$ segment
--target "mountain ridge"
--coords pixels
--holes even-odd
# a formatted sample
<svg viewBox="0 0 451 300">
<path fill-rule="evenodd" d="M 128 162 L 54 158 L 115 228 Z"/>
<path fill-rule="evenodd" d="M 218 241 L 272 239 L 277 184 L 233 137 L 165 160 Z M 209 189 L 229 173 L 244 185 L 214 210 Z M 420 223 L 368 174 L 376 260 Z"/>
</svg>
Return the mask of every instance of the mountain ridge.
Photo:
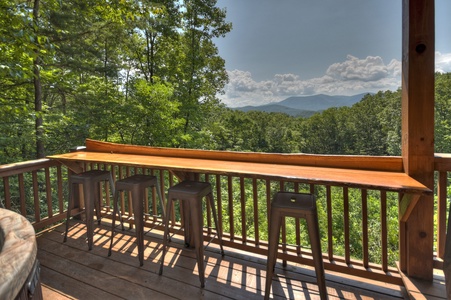
<svg viewBox="0 0 451 300">
<path fill-rule="evenodd" d="M 239 110 L 245 112 L 251 111 L 276 112 L 285 113 L 294 116 L 308 117 L 314 114 L 332 107 L 336 107 L 349 106 L 349 107 L 362 100 L 364 96 L 372 93 L 362 93 L 350 96 L 345 96 L 339 95 L 333 96 L 321 94 L 306 96 L 293 96 L 279 102 L 274 102 L 259 106 L 245 106 L 232 108 L 235 110 Z"/>
</svg>

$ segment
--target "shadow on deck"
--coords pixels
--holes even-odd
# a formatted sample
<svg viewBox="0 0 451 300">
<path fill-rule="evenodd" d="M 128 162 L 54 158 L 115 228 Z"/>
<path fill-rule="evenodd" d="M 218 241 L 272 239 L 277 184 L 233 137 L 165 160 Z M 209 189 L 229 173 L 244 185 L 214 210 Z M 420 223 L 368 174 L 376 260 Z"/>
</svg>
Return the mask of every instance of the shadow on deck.
<svg viewBox="0 0 451 300">
<path fill-rule="evenodd" d="M 85 240 L 86 234 L 84 224 L 71 220 L 67 243 L 62 243 L 64 226 L 60 225 L 39 233 L 37 237 L 38 247 L 38 258 L 41 263 L 41 279 L 45 299 L 219 299 L 262 299 L 266 272 L 266 257 L 225 247 L 225 256 L 221 257 L 219 250 L 215 245 L 209 245 L 205 251 L 206 269 L 206 287 L 201 289 L 198 277 L 196 259 L 194 251 L 184 248 L 180 235 L 173 238 L 165 260 L 165 268 L 162 276 L 158 275 L 162 241 L 162 232 L 152 231 L 146 234 L 145 243 L 144 266 L 139 267 L 133 230 L 118 231 L 115 237 L 112 257 L 107 257 L 110 237 L 110 226 L 106 223 L 96 227 L 93 250 L 89 251 Z M 352 278 L 344 275 L 326 271 L 326 281 L 329 299 L 404 299 L 407 294 L 404 287 L 366 280 L 362 278 Z M 320 299 L 314 271 L 311 267 L 290 264 L 285 268 L 278 262 L 272 284 L 272 299 Z M 444 293 L 443 275 L 434 284 L 433 294 Z M 425 299 L 441 299 L 440 297 L 432 298 L 425 296 Z"/>
</svg>

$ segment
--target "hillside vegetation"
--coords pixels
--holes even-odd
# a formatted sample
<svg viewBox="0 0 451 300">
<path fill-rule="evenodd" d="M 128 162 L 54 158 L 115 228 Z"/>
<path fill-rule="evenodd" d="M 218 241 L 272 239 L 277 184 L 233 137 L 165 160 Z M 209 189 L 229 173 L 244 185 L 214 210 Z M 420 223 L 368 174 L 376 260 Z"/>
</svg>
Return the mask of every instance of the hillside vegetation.
<svg viewBox="0 0 451 300">
<path fill-rule="evenodd" d="M 99 0 L 89 1 L 18 1 L 0 0 L 0 37 L 0 138 L 0 163 L 16 162 L 68 151 L 72 146 L 83 145 L 85 138 L 144 145 L 244 151 L 295 152 L 330 154 L 400 155 L 400 92 L 382 91 L 373 95 L 366 95 L 357 104 L 355 99 L 343 99 L 348 106 L 328 109 L 312 115 L 291 116 L 281 107 L 279 113 L 245 112 L 228 109 L 216 98 L 227 82 L 227 73 L 214 41 L 232 30 L 232 24 L 225 22 L 226 11 L 215 7 L 216 1 L 193 0 L 180 2 L 165 0 L 155 2 L 113 1 L 109 6 Z M 450 152 L 450 74 L 436 74 L 436 152 Z M 288 98 L 283 105 L 297 100 Z"/>
</svg>

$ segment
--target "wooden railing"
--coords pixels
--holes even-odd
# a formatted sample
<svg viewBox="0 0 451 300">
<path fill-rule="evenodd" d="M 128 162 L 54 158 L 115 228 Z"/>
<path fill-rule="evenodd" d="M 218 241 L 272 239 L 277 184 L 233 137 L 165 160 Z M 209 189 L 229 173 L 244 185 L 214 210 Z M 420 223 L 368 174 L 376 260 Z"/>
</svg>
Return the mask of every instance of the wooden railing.
<svg viewBox="0 0 451 300">
<path fill-rule="evenodd" d="M 219 222 L 226 246 L 263 255 L 267 254 L 267 229 L 269 216 L 268 209 L 273 194 L 280 190 L 315 193 L 318 201 L 324 263 L 326 269 L 362 277 L 401 285 L 402 281 L 394 262 L 399 259 L 399 235 L 397 237 L 399 193 L 323 185 L 303 184 L 286 181 L 276 181 L 243 176 L 238 177 L 213 174 L 198 174 L 199 179 L 211 182 L 214 188 Z M 3 183 L 0 187 L 0 203 L 6 208 L 18 212 L 29 219 L 37 231 L 65 219 L 68 194 L 67 183 L 68 169 L 55 161 L 42 159 L 38 160 L 0 166 L 0 177 Z M 282 245 L 278 256 L 284 260 L 312 266 L 311 254 L 306 236 L 305 223 L 288 219 L 282 230 Z M 438 193 L 437 220 L 437 257 L 443 257 L 446 229 L 447 171 L 451 170 L 451 157 L 441 156 L 436 159 L 435 169 L 439 172 L 437 188 Z M 160 183 L 165 191 L 178 181 L 168 170 L 154 170 L 119 166 L 86 164 L 86 169 L 98 168 L 111 170 L 115 179 L 126 177 L 134 173 L 150 173 L 160 176 Z M 153 193 L 148 199 L 147 226 L 161 226 L 160 209 Z M 103 190 L 105 204 L 104 213 L 108 218 L 112 210 L 111 196 Z M 180 226 L 179 210 L 176 209 L 172 216 L 171 229 L 175 230 Z M 126 197 L 122 197 L 122 215 L 126 218 L 129 214 Z M 206 215 L 205 224 L 211 228 L 211 215 Z M 214 229 L 205 229 L 205 235 L 214 236 Z"/>
<path fill-rule="evenodd" d="M 3 183 L 0 187 L 0 206 L 15 211 L 28 219 L 33 225 L 36 230 L 38 230 L 62 220 L 65 218 L 65 205 L 67 201 L 67 169 L 62 167 L 60 163 L 46 159 L 36 160 L 5 165 L 0 166 L 0 177 Z"/>
<path fill-rule="evenodd" d="M 451 154 L 436 153 L 434 163 L 434 168 L 437 172 L 436 189 L 437 196 L 436 211 L 437 222 L 436 223 L 436 230 L 437 234 L 436 239 L 436 252 L 438 260 L 435 261 L 435 266 L 438 268 L 442 268 L 442 259 L 444 258 L 447 227 L 448 208 L 447 204 L 449 201 L 448 190 L 450 187 L 448 177 L 449 174 L 447 173 L 451 171 Z"/>
</svg>

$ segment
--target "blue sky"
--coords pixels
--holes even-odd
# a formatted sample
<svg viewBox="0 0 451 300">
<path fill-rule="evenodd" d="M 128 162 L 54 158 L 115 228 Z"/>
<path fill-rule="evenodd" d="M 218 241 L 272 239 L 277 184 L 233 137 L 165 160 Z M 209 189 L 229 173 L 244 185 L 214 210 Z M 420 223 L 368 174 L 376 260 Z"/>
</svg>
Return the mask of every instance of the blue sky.
<svg viewBox="0 0 451 300">
<path fill-rule="evenodd" d="M 217 7 L 227 8 L 227 20 L 233 24 L 233 30 L 224 38 L 215 40 L 221 56 L 225 59 L 230 81 L 225 90 L 225 95 L 219 96 L 225 104 L 231 107 L 250 105 L 260 105 L 272 102 L 277 102 L 291 96 L 310 95 L 322 93 L 332 95 L 352 95 L 364 92 L 376 92 L 382 90 L 396 90 L 401 84 L 401 28 L 402 0 L 222 0 L 218 0 Z M 451 12 L 451 0 L 436 0 L 436 70 L 451 72 L 451 18 L 447 17 Z"/>
</svg>

